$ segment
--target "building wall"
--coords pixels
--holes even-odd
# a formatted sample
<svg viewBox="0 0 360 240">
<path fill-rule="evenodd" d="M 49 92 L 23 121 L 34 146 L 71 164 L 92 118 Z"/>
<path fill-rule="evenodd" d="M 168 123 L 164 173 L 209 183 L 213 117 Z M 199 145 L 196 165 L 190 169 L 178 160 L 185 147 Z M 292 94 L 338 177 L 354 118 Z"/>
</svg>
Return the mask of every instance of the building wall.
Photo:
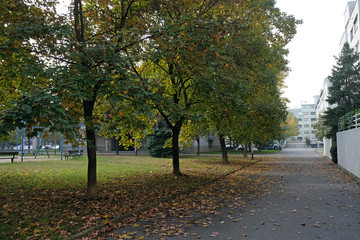
<svg viewBox="0 0 360 240">
<path fill-rule="evenodd" d="M 299 135 L 290 138 L 289 140 L 292 141 L 305 142 L 307 138 L 308 139 L 312 140 L 316 140 L 315 133 L 315 129 L 313 128 L 313 124 L 316 123 L 317 119 L 316 114 L 316 104 L 302 104 L 300 108 L 298 109 L 289 109 L 289 111 L 293 113 L 297 119 L 298 121 L 298 127 Z"/>
<path fill-rule="evenodd" d="M 318 102 L 317 100 L 316 111 L 316 115 L 318 119 L 328 108 L 332 108 L 336 106 L 337 105 L 330 105 L 327 101 L 328 97 L 330 96 L 329 91 L 329 89 L 328 89 L 331 85 L 330 81 L 326 78 L 323 82 L 323 88 L 321 91 L 321 92 Z"/>
<path fill-rule="evenodd" d="M 96 141 L 96 151 L 99 153 L 115 153 L 115 148 L 114 144 L 116 144 L 113 140 L 109 139 L 104 138 L 106 137 L 101 136 L 97 136 Z M 200 152 L 219 151 L 220 149 L 220 143 L 218 138 L 216 137 L 212 137 L 212 136 L 208 138 L 200 138 Z M 198 149 L 198 145 L 197 141 L 193 141 L 192 146 L 184 149 L 180 151 L 180 153 L 189 154 L 197 153 Z M 146 148 L 146 140 L 143 140 L 141 147 L 137 150 L 143 152 L 144 154 L 148 152 Z M 127 152 L 136 151 L 132 148 L 128 148 Z M 124 151 L 124 149 L 119 146 L 119 151 Z M 71 145 L 67 147 L 67 148 L 71 149 Z"/>
<path fill-rule="evenodd" d="M 359 0 L 349 2 L 347 6 L 344 14 L 345 28 L 345 42 L 348 42 L 351 48 L 355 49 L 358 52 L 360 52 L 360 39 L 359 20 L 360 22 L 359 15 Z"/>
<path fill-rule="evenodd" d="M 201 139 L 200 137 L 200 152 L 221 151 L 219 150 L 221 150 L 219 138 L 218 137 L 214 137 L 206 138 L 202 137 Z M 197 141 L 193 141 L 193 146 L 184 150 L 184 153 L 197 153 L 198 149 L 198 143 Z"/>
<path fill-rule="evenodd" d="M 331 139 L 324 138 L 323 140 L 324 146 L 324 155 L 330 159 L 332 159 L 330 152 L 331 146 L 332 146 L 332 142 Z"/>
<path fill-rule="evenodd" d="M 338 164 L 356 176 L 360 178 L 360 143 L 359 139 L 360 133 L 360 128 L 356 128 L 358 129 L 353 129 L 345 131 L 339 132 L 337 134 L 337 139 L 338 159 Z"/>
</svg>

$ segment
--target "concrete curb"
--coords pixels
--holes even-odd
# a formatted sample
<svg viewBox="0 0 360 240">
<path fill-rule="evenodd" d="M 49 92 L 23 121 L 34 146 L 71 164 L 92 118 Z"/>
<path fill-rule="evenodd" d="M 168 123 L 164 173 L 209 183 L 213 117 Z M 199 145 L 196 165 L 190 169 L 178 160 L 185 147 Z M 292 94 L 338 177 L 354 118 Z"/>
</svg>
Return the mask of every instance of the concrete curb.
<svg viewBox="0 0 360 240">
<path fill-rule="evenodd" d="M 245 166 L 235 170 L 231 171 L 220 176 L 214 179 L 204 183 L 196 187 L 194 187 L 178 193 L 165 198 L 150 204 L 135 211 L 130 212 L 120 216 L 114 218 L 109 221 L 113 223 L 118 223 L 127 218 L 132 216 L 132 215 L 141 213 L 146 211 L 153 207 L 157 206 L 161 203 L 168 202 L 182 195 L 187 194 L 196 190 L 201 187 L 211 184 L 217 181 L 234 173 L 243 169 L 251 166 L 263 160 L 259 159 Z M 72 240 L 84 237 L 85 236 L 91 232 L 98 230 L 107 226 L 107 224 L 102 223 L 84 230 L 65 239 L 66 240 Z"/>
<path fill-rule="evenodd" d="M 360 185 L 360 178 L 357 177 L 357 176 L 350 172 L 349 171 L 338 164 L 336 164 L 329 158 L 323 154 L 319 152 L 315 151 L 316 152 L 324 159 L 330 163 L 331 164 L 335 166 L 343 171 L 348 175 L 355 181 Z"/>
</svg>

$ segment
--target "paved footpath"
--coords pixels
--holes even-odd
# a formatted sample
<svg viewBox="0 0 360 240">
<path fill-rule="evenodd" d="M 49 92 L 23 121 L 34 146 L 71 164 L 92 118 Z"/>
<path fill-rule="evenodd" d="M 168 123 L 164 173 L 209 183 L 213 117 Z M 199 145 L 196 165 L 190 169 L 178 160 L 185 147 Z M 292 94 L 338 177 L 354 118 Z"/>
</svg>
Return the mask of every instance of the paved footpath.
<svg viewBox="0 0 360 240">
<path fill-rule="evenodd" d="M 119 239 L 131 231 L 136 232 L 133 239 L 216 239 L 227 240 L 231 239 L 268 240 L 324 239 L 329 240 L 360 240 L 360 185 L 335 165 L 324 159 L 312 149 L 286 149 L 269 160 L 262 161 L 262 171 L 258 171 L 251 177 L 257 178 L 272 179 L 277 182 L 267 189 L 265 186 L 263 196 L 251 196 L 251 192 L 244 192 L 240 199 L 238 195 L 224 200 L 215 215 L 195 216 L 188 217 L 168 215 L 162 219 L 154 218 L 146 221 L 142 220 L 137 223 L 114 232 L 106 239 Z M 161 234 L 161 229 L 154 231 L 154 235 L 141 235 L 150 224 L 153 228 L 157 221 L 163 221 L 167 226 L 182 227 L 181 231 L 174 235 Z M 165 224 L 159 224 L 160 229 Z M 239 175 L 244 173 L 238 171 Z M 165 231 L 171 229 L 166 227 Z"/>
</svg>

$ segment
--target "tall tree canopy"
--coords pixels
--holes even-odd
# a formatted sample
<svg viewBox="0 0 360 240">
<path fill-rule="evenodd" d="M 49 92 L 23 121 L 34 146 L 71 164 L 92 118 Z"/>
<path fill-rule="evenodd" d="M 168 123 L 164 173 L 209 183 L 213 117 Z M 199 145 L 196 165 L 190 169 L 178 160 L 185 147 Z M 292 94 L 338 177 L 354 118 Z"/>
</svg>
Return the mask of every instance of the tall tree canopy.
<svg viewBox="0 0 360 240">
<path fill-rule="evenodd" d="M 333 161 L 337 161 L 336 148 L 336 134 L 338 131 L 339 119 L 347 113 L 360 108 L 360 74 L 359 55 L 350 47 L 348 43 L 345 43 L 335 65 L 332 70 L 331 74 L 328 78 L 331 84 L 329 88 L 329 96 L 327 100 L 330 105 L 337 105 L 333 108 L 329 108 L 325 113 L 324 120 L 324 124 L 328 127 L 328 131 L 325 132 L 325 136 L 332 139 L 333 145 L 335 150 L 332 151 L 332 157 Z"/>
<path fill-rule="evenodd" d="M 131 76 L 132 59 L 140 48 L 138 43 L 146 39 L 147 31 L 143 26 L 143 17 L 146 13 L 148 1 L 139 1 L 75 0 L 71 6 L 69 14 L 65 16 L 57 14 L 54 6 L 43 0 L 30 1 L 9 1 L 9 8 L 14 7 L 9 16 L 5 19 L 13 22 L 4 23 L 2 29 L 6 37 L 2 39 L 2 60 L 7 56 L 16 56 L 6 62 L 2 61 L 2 72 L 10 72 L 14 63 L 20 66 L 16 71 L 17 76 L 9 76 L 15 84 L 8 86 L 8 90 L 14 89 L 19 92 L 20 98 L 9 108 L 1 113 L 1 134 L 16 126 L 25 127 L 34 135 L 44 127 L 64 132 L 70 139 L 76 136 L 81 137 L 81 126 L 85 127 L 88 158 L 88 197 L 96 197 L 96 154 L 95 131 L 100 125 L 100 119 L 96 113 L 96 109 L 104 105 L 110 105 L 109 96 L 123 96 L 128 95 L 138 97 L 142 94 L 139 88 L 139 80 Z M 28 79 L 32 87 L 25 90 L 15 85 L 23 79 Z M 23 19 L 17 19 L 20 15 L 16 8 L 22 9 L 25 13 Z M 9 98 L 1 102 L 8 103 Z M 113 116 L 121 113 L 116 111 Z"/>
<path fill-rule="evenodd" d="M 283 105 L 280 97 L 281 73 L 287 71 L 285 57 L 286 53 L 285 46 L 295 34 L 298 21 L 275 8 L 275 0 L 183 0 L 177 1 L 155 0 L 140 1 L 136 0 L 74 0 L 67 15 L 62 16 L 56 12 L 55 2 L 43 0 L 6 0 L 9 4 L 0 8 L 1 33 L 0 42 L 1 70 L 0 81 L 6 87 L 0 93 L 0 134 L 5 134 L 16 127 L 26 127 L 30 136 L 45 128 L 55 131 L 60 130 L 70 138 L 81 136 L 84 127 L 88 156 L 88 197 L 96 197 L 96 151 L 95 132 L 100 129 L 104 135 L 128 138 L 132 136 L 140 139 L 153 118 L 160 114 L 172 132 L 173 174 L 181 174 L 179 163 L 179 137 L 183 125 L 207 115 L 220 134 L 224 134 L 234 119 L 246 121 L 252 119 L 244 128 L 263 128 L 264 124 L 271 132 L 283 115 Z"/>
</svg>

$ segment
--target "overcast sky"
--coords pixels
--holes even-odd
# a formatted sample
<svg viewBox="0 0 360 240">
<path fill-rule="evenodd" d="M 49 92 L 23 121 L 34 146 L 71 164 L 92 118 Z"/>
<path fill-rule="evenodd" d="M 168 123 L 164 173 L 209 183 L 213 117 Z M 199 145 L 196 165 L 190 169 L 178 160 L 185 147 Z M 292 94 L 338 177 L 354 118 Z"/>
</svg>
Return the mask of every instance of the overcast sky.
<svg viewBox="0 0 360 240">
<path fill-rule="evenodd" d="M 298 19 L 302 19 L 304 23 L 298 27 L 298 33 L 288 46 L 290 52 L 288 58 L 291 71 L 284 83 L 288 86 L 284 91 L 284 97 L 288 97 L 291 102 L 288 106 L 292 108 L 299 107 L 302 102 L 313 103 L 313 95 L 319 95 L 324 79 L 331 74 L 331 70 L 336 62 L 334 56 L 338 56 L 341 50 L 340 43 L 344 30 L 344 14 L 348 0 L 277 0 L 277 5 L 282 11 L 293 15 Z"/>
</svg>

